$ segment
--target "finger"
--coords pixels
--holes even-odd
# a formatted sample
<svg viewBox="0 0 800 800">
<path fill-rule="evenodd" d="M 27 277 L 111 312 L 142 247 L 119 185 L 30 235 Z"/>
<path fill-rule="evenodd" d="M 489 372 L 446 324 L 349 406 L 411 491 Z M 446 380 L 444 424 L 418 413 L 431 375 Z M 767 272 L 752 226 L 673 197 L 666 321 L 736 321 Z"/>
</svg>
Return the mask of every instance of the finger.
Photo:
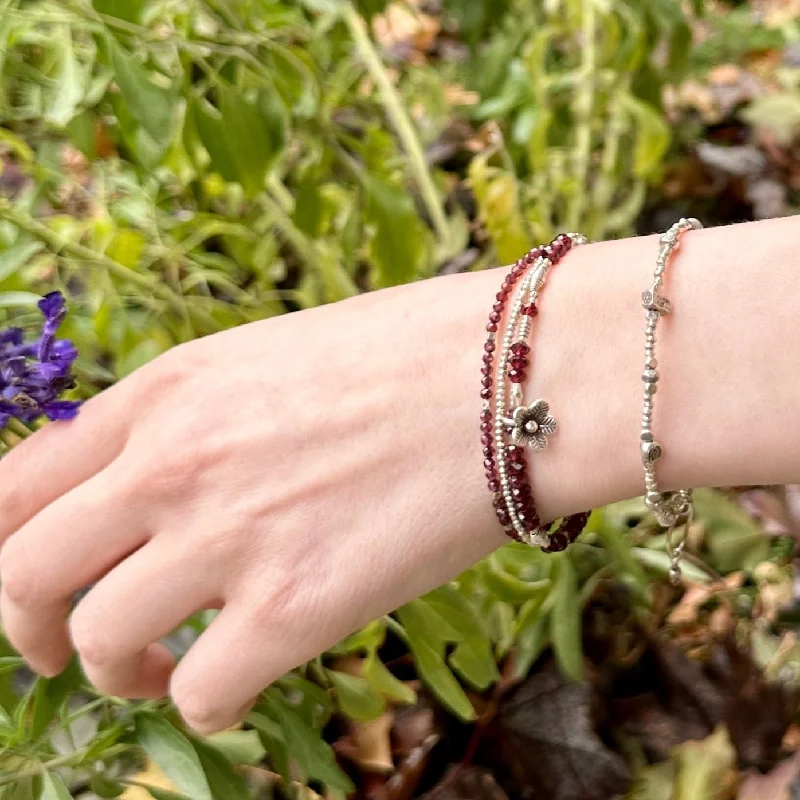
<svg viewBox="0 0 800 800">
<path fill-rule="evenodd" d="M 127 436 L 126 415 L 117 413 L 118 393 L 109 390 L 86 403 L 75 420 L 50 423 L 31 437 L 18 445 L 0 461 L 0 544 L 27 521 L 53 501 L 99 472 L 111 463 L 122 450 Z"/>
<path fill-rule="evenodd" d="M 143 514 L 120 494 L 121 477 L 111 468 L 100 473 L 45 508 L 8 540 L 0 551 L 0 610 L 8 638 L 37 672 L 46 675 L 57 674 L 66 663 L 72 651 L 66 628 L 66 619 L 74 594 L 102 577 L 107 571 L 146 541 L 146 526 Z"/>
<path fill-rule="evenodd" d="M 257 616 L 247 604 L 240 602 L 227 604 L 202 636 L 194 644 L 173 673 L 169 692 L 188 725 L 202 735 L 224 730 L 243 718 L 260 692 L 273 681 L 294 667 L 317 655 L 320 648 L 300 633 L 298 626 L 270 625 L 264 623 L 263 616 Z"/>
<path fill-rule="evenodd" d="M 213 565 L 204 562 L 203 554 L 194 556 L 194 563 L 187 569 L 186 546 L 172 537 L 162 536 L 156 538 L 121 563 L 96 585 L 77 606 L 70 620 L 71 639 L 80 656 L 87 676 L 97 688 L 106 693 L 122 696 L 153 697 L 166 695 L 172 662 L 169 670 L 152 670 L 154 655 L 152 644 L 175 629 L 195 611 L 215 605 L 214 586 L 210 578 Z"/>
</svg>

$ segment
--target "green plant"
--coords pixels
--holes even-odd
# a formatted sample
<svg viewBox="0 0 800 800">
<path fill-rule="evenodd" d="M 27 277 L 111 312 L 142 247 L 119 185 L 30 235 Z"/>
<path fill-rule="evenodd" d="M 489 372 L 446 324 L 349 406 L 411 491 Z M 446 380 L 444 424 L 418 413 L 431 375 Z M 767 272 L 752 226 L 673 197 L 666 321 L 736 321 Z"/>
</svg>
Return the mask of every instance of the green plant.
<svg viewBox="0 0 800 800">
<path fill-rule="evenodd" d="M 670 139 L 660 108 L 660 87 L 685 69 L 689 27 L 678 0 L 644 4 L 614 0 L 569 0 L 541 3 L 448 0 L 446 10 L 471 57 L 459 62 L 431 57 L 390 64 L 366 24 L 386 3 L 195 0 L 0 0 L 0 311 L 24 323 L 44 288 L 61 287 L 72 297 L 65 333 L 79 345 L 78 372 L 84 394 L 99 391 L 177 343 L 238 324 L 434 274 L 473 245 L 475 266 L 511 260 L 562 225 L 600 237 L 630 231 L 649 182 L 658 176 Z M 265 693 L 244 728 L 200 741 L 187 733 L 167 703 L 133 703 L 96 695 L 74 664 L 54 681 L 31 680 L 6 642 L 0 637 L 0 799 L 60 798 L 87 791 L 113 798 L 134 782 L 146 754 L 187 798 L 249 798 L 258 777 L 243 778 L 243 765 L 265 766 L 281 776 L 281 792 L 311 798 L 307 785 L 324 786 L 328 798 L 346 797 L 351 785 L 323 735 L 332 718 L 366 722 L 393 706 L 415 702 L 415 692 L 385 655 L 391 650 L 411 655 L 416 673 L 442 706 L 466 723 L 476 717 L 474 698 L 492 689 L 507 669 L 510 681 L 520 680 L 550 646 L 564 672 L 577 679 L 582 674 L 581 613 L 598 583 L 610 575 L 629 588 L 635 613 L 648 614 L 651 578 L 668 568 L 662 541 L 650 539 L 639 506 L 599 511 L 580 547 L 557 559 L 511 544 L 458 579 L 364 628 L 323 656 L 284 677 Z M 470 127 L 496 120 L 484 149 L 456 168 L 431 166 L 425 149 L 445 135 L 454 111 L 444 100 L 444 88 L 456 85 L 477 92 L 478 102 L 455 111 Z M 765 559 L 768 548 L 746 518 L 712 494 L 708 518 L 725 520 L 712 537 L 711 560 L 720 570 Z M 488 241 L 474 235 L 471 204 L 460 199 L 469 187 Z M 189 621 L 187 630 L 201 631 L 212 618 L 206 612 Z M 176 796 L 152 786 L 154 798 Z"/>
</svg>

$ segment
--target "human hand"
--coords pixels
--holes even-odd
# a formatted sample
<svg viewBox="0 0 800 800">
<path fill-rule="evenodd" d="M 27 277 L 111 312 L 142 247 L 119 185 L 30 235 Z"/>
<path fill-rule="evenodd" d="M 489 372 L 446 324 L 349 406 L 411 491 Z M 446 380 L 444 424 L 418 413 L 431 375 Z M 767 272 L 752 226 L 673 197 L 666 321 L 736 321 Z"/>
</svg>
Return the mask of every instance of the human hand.
<svg viewBox="0 0 800 800">
<path fill-rule="evenodd" d="M 203 734 L 219 730 L 241 719 L 258 693 L 281 674 L 313 657 L 371 619 L 444 582 L 505 541 L 484 486 L 478 430 L 478 372 L 483 337 L 482 320 L 496 275 L 442 278 L 246 326 L 178 347 L 87 403 L 75 422 L 51 424 L 0 462 L 0 611 L 8 638 L 39 674 L 58 674 L 76 648 L 89 679 L 103 692 L 127 697 L 155 697 L 170 693 L 189 724 Z M 222 609 L 178 666 L 160 640 L 197 609 Z M 87 595 L 71 610 L 74 593 L 94 583 Z M 476 277 L 487 289 L 475 291 Z"/>
</svg>

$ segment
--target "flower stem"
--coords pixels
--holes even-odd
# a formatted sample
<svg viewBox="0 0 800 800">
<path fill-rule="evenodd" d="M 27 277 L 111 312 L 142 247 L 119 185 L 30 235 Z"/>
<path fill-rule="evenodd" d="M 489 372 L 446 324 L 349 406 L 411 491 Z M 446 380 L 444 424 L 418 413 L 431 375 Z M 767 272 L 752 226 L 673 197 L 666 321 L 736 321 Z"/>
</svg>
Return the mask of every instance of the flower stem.
<svg viewBox="0 0 800 800">
<path fill-rule="evenodd" d="M 582 0 L 582 38 L 579 94 L 576 100 L 576 115 L 578 124 L 576 138 L 576 193 L 569 209 L 567 226 L 571 230 L 580 230 L 583 225 L 583 217 L 588 190 L 587 186 L 591 156 L 592 132 L 592 115 L 594 103 L 594 87 L 596 63 L 596 15 L 595 0 Z"/>
<path fill-rule="evenodd" d="M 350 1 L 344 3 L 342 10 L 343 19 L 350 31 L 357 52 L 380 91 L 385 110 L 407 155 L 411 172 L 419 187 L 421 195 L 439 240 L 446 241 L 448 237 L 448 229 L 446 216 L 438 192 L 430 174 L 422 145 L 415 129 L 369 35 L 364 21 Z"/>
</svg>

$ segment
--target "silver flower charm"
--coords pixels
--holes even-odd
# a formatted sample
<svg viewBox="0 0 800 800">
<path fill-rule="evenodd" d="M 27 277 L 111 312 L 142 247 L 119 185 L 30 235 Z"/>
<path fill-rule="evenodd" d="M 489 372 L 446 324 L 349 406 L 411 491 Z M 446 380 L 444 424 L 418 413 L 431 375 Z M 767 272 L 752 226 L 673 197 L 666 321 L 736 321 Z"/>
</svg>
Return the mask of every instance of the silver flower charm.
<svg viewBox="0 0 800 800">
<path fill-rule="evenodd" d="M 527 445 L 537 452 L 543 450 L 547 444 L 547 437 L 555 433 L 557 429 L 557 421 L 549 413 L 549 406 L 546 401 L 539 399 L 528 406 L 520 406 L 514 410 L 510 421 L 512 425 L 511 436 L 514 443 L 518 445 Z"/>
</svg>

